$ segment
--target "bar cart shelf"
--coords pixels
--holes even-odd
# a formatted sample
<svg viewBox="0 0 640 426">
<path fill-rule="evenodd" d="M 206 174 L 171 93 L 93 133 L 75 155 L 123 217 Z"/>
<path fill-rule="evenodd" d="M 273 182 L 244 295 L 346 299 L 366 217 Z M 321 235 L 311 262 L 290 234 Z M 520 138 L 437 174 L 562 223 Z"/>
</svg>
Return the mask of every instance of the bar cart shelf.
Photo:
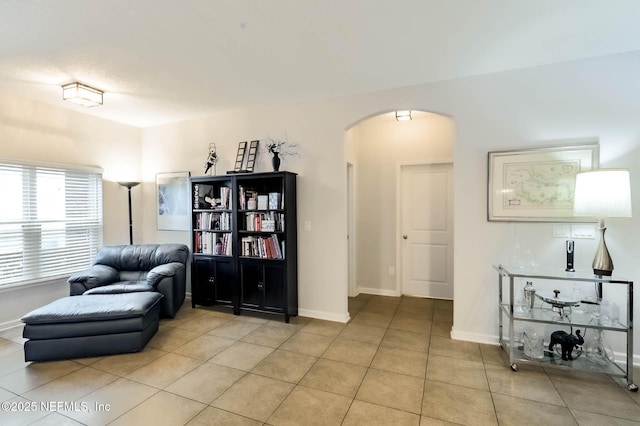
<svg viewBox="0 0 640 426">
<path fill-rule="evenodd" d="M 637 392 L 639 387 L 633 382 L 633 281 L 612 277 L 602 277 L 591 275 L 591 271 L 566 272 L 561 270 L 544 269 L 538 268 L 530 270 L 520 269 L 509 269 L 502 265 L 494 265 L 498 273 L 499 287 L 499 343 L 508 356 L 511 369 L 517 372 L 519 363 L 533 363 L 546 366 L 605 374 L 626 379 L 628 391 Z M 586 310 L 573 309 L 569 315 L 556 315 L 543 305 L 527 309 L 519 309 L 515 302 L 517 292 L 516 281 L 534 281 L 539 283 L 557 281 L 554 285 L 566 287 L 562 284 L 583 283 L 594 283 L 594 285 L 608 285 L 626 286 L 626 324 L 621 321 L 602 323 Z M 582 329 L 600 333 L 604 331 L 623 333 L 626 337 L 626 362 L 622 366 L 607 357 L 595 360 L 579 355 L 572 360 L 563 360 L 559 354 L 548 350 L 549 336 L 544 340 L 544 356 L 540 359 L 533 359 L 525 355 L 523 348 L 516 343 L 516 323 L 523 327 L 552 325 Z"/>
</svg>

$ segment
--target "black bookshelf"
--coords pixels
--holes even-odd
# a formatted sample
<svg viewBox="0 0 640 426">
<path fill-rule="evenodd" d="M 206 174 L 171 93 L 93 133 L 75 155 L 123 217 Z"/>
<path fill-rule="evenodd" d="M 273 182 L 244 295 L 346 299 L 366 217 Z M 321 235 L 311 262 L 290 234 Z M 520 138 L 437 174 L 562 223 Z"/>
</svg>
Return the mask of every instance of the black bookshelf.
<svg viewBox="0 0 640 426">
<path fill-rule="evenodd" d="M 271 172 L 195 177 L 191 177 L 192 203 L 192 306 L 201 305 L 207 306 L 218 305 L 230 307 L 237 316 L 243 311 L 251 311 L 283 315 L 287 321 L 298 314 L 297 273 L 297 249 L 296 174 L 289 172 Z"/>
</svg>

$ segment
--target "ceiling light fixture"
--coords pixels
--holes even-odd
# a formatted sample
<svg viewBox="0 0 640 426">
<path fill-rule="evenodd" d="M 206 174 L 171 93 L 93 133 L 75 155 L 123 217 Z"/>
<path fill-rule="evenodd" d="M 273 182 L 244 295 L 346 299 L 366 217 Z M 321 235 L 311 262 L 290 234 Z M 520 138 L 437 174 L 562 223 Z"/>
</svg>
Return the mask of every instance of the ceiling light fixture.
<svg viewBox="0 0 640 426">
<path fill-rule="evenodd" d="M 396 111 L 396 120 L 399 121 L 408 121 L 412 119 L 411 112 L 410 110 L 407 110 L 403 111 Z"/>
<path fill-rule="evenodd" d="M 99 90 L 78 82 L 74 82 L 62 86 L 63 92 L 63 100 L 68 101 L 89 107 L 95 106 L 103 104 L 103 91 Z"/>
</svg>

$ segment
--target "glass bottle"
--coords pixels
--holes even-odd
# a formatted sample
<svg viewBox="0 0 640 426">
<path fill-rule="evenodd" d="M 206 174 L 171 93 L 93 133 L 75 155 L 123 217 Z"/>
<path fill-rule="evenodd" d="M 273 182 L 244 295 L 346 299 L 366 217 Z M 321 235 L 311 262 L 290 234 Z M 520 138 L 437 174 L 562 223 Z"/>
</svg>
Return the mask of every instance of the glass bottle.
<svg viewBox="0 0 640 426">
<path fill-rule="evenodd" d="M 523 291 L 524 293 L 524 308 L 525 312 L 530 312 L 534 305 L 535 299 L 535 293 L 536 291 L 531 281 L 527 281 Z"/>
</svg>

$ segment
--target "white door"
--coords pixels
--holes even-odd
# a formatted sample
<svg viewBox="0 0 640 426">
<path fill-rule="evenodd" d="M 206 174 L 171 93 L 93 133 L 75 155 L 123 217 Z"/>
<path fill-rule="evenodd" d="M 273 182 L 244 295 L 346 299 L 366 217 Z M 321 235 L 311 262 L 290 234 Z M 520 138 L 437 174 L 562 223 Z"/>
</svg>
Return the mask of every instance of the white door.
<svg viewBox="0 0 640 426">
<path fill-rule="evenodd" d="M 401 234 L 401 276 L 402 294 L 411 296 L 453 299 L 453 205 L 452 164 L 431 164 L 401 167 L 401 198 L 400 202 Z"/>
</svg>

